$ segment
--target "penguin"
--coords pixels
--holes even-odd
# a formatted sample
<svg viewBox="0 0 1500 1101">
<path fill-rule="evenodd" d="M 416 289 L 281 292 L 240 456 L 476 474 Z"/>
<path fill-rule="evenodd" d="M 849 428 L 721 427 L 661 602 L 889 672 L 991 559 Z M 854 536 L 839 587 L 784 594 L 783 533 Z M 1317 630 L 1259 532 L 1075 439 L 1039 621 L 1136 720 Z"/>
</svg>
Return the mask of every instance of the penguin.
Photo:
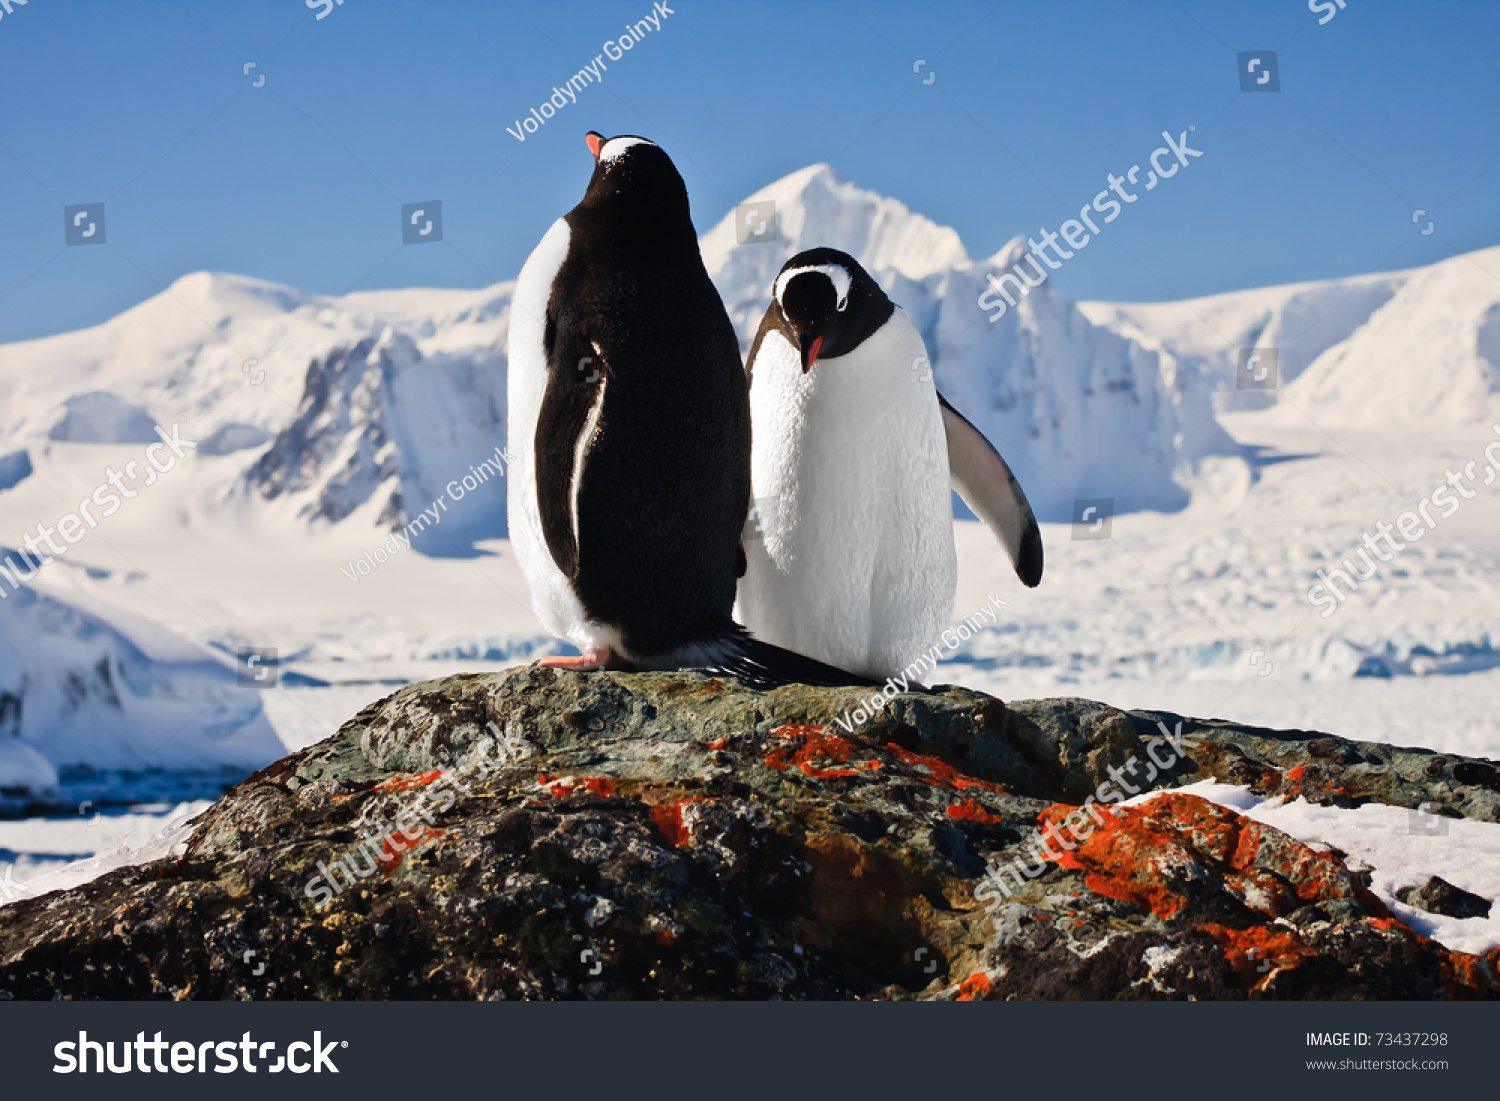
<svg viewBox="0 0 1500 1101">
<path fill-rule="evenodd" d="M 1021 487 L 999 453 L 935 388 L 922 337 L 912 322 L 852 256 L 828 247 L 798 253 L 783 266 L 773 283 L 771 301 L 754 338 L 746 368 L 751 393 L 753 509 L 745 530 L 747 568 L 738 593 L 737 616 L 757 637 L 873 679 L 896 676 L 938 641 L 951 619 L 957 579 L 950 486 L 997 535 L 1023 584 L 1036 587 L 1043 572 L 1043 549 L 1037 521 Z"/>
<path fill-rule="evenodd" d="M 579 657 L 546 657 L 541 664 L 577 670 L 707 668 L 777 683 L 851 684 L 862 679 L 753 640 L 732 618 L 737 582 L 745 567 L 741 540 L 750 494 L 750 416 L 748 390 L 735 331 L 701 258 L 684 182 L 666 152 L 644 137 L 586 135 L 595 165 L 582 201 L 550 227 L 522 269 L 513 297 L 508 350 L 508 435 L 514 460 L 508 470 L 509 535 L 537 614 L 548 629 L 579 647 Z"/>
</svg>

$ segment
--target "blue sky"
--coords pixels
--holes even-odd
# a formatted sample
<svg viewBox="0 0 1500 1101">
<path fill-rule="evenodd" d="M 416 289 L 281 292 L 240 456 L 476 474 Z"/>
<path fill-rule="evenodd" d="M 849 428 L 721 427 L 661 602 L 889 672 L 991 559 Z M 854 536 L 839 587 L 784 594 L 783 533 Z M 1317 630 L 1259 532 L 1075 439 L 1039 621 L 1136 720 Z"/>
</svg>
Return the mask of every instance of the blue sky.
<svg viewBox="0 0 1500 1101">
<path fill-rule="evenodd" d="M 1304 0 L 1071 3 L 668 3 L 673 14 L 523 144 L 506 131 L 653 7 L 650 0 L 602 3 L 346 0 L 321 19 L 301 0 L 17 0 L 0 22 L 0 342 L 96 324 L 199 268 L 244 273 L 320 293 L 407 286 L 478 286 L 512 277 L 549 222 L 576 202 L 591 168 L 583 132 L 641 133 L 661 141 L 684 173 L 700 233 L 756 188 L 809 162 L 830 161 L 847 176 L 959 231 L 971 255 L 988 256 L 1015 234 L 1056 228 L 1118 174 L 1189 125 L 1203 158 L 1139 202 L 1054 277 L 1070 298 L 1157 300 L 1422 264 L 1500 242 L 1499 3 L 1425 4 L 1351 0 L 1323 26 Z M 437 198 L 444 203 L 444 242 L 401 247 L 400 204 Z M 107 243 L 101 248 L 63 246 L 64 205 L 106 201 Z M 1282 93 L 1240 93 L 1237 52 L 1277 50 Z M 1435 224 L 1425 237 L 1411 219 L 1419 206 Z"/>
</svg>

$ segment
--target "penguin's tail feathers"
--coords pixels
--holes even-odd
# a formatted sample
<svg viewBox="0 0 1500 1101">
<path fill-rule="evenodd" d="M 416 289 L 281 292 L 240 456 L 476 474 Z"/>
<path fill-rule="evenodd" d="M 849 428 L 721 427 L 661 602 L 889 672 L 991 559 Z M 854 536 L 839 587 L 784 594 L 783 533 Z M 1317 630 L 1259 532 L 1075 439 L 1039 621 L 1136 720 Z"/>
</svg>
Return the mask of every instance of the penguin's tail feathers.
<svg viewBox="0 0 1500 1101">
<path fill-rule="evenodd" d="M 741 636 L 740 653 L 713 664 L 707 671 L 733 676 L 758 688 L 771 688 L 792 684 L 802 684 L 818 687 L 881 687 L 881 682 L 844 670 L 791 650 L 755 638 L 746 633 Z"/>
</svg>

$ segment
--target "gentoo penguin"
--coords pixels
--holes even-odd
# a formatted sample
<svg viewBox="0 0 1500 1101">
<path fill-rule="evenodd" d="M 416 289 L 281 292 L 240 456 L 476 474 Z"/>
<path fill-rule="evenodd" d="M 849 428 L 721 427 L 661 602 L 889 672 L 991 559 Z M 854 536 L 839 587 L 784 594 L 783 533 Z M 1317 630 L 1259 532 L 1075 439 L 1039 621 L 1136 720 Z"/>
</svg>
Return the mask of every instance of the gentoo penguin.
<svg viewBox="0 0 1500 1101">
<path fill-rule="evenodd" d="M 588 133 L 587 142 L 596 162 L 583 200 L 551 227 L 523 267 L 513 299 L 508 362 L 508 434 L 514 460 L 507 471 L 510 537 L 540 620 L 582 650 L 581 656 L 544 658 L 544 664 L 576 669 L 709 667 L 751 677 L 835 684 L 860 683 L 860 679 L 755 641 L 731 618 L 738 577 L 745 569 L 741 538 L 750 492 L 749 393 L 734 329 L 701 259 L 684 182 L 665 152 L 645 138 Z"/>
<path fill-rule="evenodd" d="M 957 579 L 950 485 L 1002 541 L 1021 580 L 1029 587 L 1039 583 L 1044 565 L 1040 532 L 1025 495 L 999 453 L 935 389 L 921 336 L 911 321 L 851 255 L 819 247 L 796 255 L 780 270 L 748 360 L 753 431 L 752 470 L 754 509 L 746 526 L 747 571 L 740 585 L 737 615 L 758 637 L 877 679 L 898 674 L 938 641 L 951 619 Z"/>
</svg>

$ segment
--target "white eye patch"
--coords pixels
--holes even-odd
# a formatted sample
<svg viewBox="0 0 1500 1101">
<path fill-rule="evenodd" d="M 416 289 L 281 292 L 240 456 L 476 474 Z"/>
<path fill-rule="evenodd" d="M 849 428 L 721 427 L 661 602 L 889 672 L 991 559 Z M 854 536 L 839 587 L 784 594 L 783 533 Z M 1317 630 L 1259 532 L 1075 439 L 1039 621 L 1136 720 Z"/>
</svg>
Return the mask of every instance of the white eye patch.
<svg viewBox="0 0 1500 1101">
<path fill-rule="evenodd" d="M 789 269 L 778 276 L 773 291 L 776 302 L 781 303 L 787 285 L 791 279 L 801 274 L 811 272 L 821 273 L 831 281 L 837 296 L 837 310 L 842 312 L 846 308 L 852 283 L 852 279 L 848 271 L 839 265 L 825 264 Z"/>
</svg>

